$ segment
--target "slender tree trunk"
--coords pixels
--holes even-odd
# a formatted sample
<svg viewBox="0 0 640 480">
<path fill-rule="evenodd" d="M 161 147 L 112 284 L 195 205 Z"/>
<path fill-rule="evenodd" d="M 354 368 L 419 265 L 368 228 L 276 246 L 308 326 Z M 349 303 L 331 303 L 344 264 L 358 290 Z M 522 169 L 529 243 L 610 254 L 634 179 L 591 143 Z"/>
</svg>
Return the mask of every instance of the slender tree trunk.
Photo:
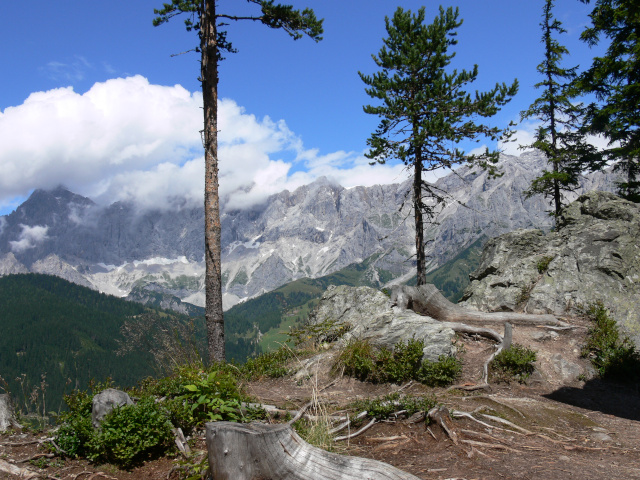
<svg viewBox="0 0 640 480">
<path fill-rule="evenodd" d="M 426 265 L 424 245 L 424 230 L 422 206 L 422 164 L 421 153 L 418 148 L 415 159 L 414 172 L 413 196 L 416 237 L 415 236 L 416 246 L 417 274 L 417 286 L 426 284 Z"/>
<path fill-rule="evenodd" d="M 202 0 L 201 11 L 201 52 L 202 56 L 201 71 L 204 111 L 205 175 L 205 197 L 204 201 L 205 217 L 205 262 L 206 266 L 205 283 L 206 302 L 205 309 L 209 362 L 221 362 L 225 360 L 224 332 L 221 285 L 221 232 L 218 185 L 217 116 L 217 88 L 218 84 L 217 57 L 217 37 L 215 17 L 215 0 Z"/>
</svg>

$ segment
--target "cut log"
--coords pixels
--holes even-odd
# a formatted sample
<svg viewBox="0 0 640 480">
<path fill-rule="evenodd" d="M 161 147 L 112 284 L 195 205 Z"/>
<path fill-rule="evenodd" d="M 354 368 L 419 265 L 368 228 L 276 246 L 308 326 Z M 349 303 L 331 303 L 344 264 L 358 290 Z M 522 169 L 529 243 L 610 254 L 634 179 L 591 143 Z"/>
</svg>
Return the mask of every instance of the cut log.
<svg viewBox="0 0 640 480">
<path fill-rule="evenodd" d="M 473 323 L 486 323 L 502 324 L 506 322 L 522 325 L 542 325 L 569 326 L 566 322 L 559 320 L 554 316 L 546 314 L 540 315 L 509 312 L 481 312 L 466 309 L 448 301 L 433 284 L 429 284 L 416 287 L 402 285 L 393 287 L 390 300 L 402 309 L 410 309 L 414 311 L 444 322 Z"/>
<path fill-rule="evenodd" d="M 310 445 L 300 438 L 288 424 L 268 425 L 259 423 L 241 424 L 229 422 L 206 423 L 206 440 L 212 477 L 213 480 L 257 480 L 261 479 L 296 480 L 419 480 L 417 477 L 384 463 L 370 459 L 333 454 Z"/>
</svg>

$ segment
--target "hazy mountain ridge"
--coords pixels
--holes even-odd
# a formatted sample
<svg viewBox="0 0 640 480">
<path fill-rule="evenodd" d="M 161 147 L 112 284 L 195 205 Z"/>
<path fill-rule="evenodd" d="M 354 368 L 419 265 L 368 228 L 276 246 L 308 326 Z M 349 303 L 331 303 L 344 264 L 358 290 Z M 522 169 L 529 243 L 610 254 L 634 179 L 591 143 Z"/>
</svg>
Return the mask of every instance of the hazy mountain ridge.
<svg viewBox="0 0 640 480">
<path fill-rule="evenodd" d="M 410 275 L 414 267 L 410 257 L 415 252 L 412 211 L 405 203 L 411 183 L 345 188 L 322 177 L 312 184 L 271 196 L 266 202 L 251 209 L 223 212 L 222 219 L 223 292 L 227 308 L 241 299 L 254 297 L 298 278 L 323 276 L 376 255 L 368 266 L 368 274 L 375 283 L 382 285 L 397 277 Z M 133 288 L 153 283 L 154 289 L 200 306 L 204 304 L 203 279 L 204 217 L 202 208 L 185 208 L 169 211 L 138 211 L 134 205 L 120 202 L 101 208 L 91 200 L 60 187 L 51 191 L 37 190 L 12 214 L 0 218 L 0 274 L 29 271 L 52 274 L 114 295 L 127 296 Z M 526 199 L 523 193 L 534 176 L 544 168 L 545 160 L 538 152 L 526 152 L 519 157 L 503 156 L 500 162 L 504 175 L 493 179 L 484 171 L 474 172 L 466 166 L 439 180 L 436 185 L 450 192 L 453 197 L 438 219 L 439 225 L 427 226 L 428 252 L 432 257 L 431 267 L 441 265 L 483 235 L 489 238 L 519 228 L 550 228 L 549 203 L 541 197 Z M 599 173 L 585 178 L 584 189 L 612 189 L 613 176 Z"/>
</svg>

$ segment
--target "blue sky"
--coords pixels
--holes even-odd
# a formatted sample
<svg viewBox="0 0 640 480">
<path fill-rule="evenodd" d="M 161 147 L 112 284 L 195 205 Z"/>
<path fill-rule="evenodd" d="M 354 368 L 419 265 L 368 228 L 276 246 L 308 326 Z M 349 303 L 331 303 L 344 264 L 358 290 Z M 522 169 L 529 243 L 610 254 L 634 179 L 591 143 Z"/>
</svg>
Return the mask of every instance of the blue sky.
<svg viewBox="0 0 640 480">
<path fill-rule="evenodd" d="M 186 32 L 179 16 L 164 26 L 152 27 L 153 11 L 162 1 L 144 0 L 110 2 L 33 0 L 5 3 L 0 21 L 3 42 L 0 57 L 3 73 L 0 77 L 0 215 L 11 212 L 34 188 L 48 188 L 61 184 L 104 203 L 127 198 L 152 207 L 171 208 L 176 196 L 201 203 L 202 164 L 198 133 L 201 127 L 197 53 L 170 57 L 195 46 L 196 34 Z M 293 42 L 286 34 L 249 21 L 229 25 L 229 38 L 238 50 L 220 65 L 221 131 L 221 189 L 230 207 L 246 207 L 283 188 L 293 189 L 326 173 L 345 186 L 400 181 L 407 177 L 399 165 L 371 168 L 362 154 L 378 119 L 363 113 L 362 106 L 370 101 L 356 72 L 373 73 L 376 67 L 370 57 L 383 45 L 385 15 L 392 15 L 397 6 L 416 11 L 424 2 L 376 0 L 294 0 L 296 8 L 310 7 L 325 21 L 324 40 L 316 44 L 307 38 Z M 458 6 L 464 23 L 459 30 L 454 68 L 470 68 L 477 62 L 480 74 L 472 88 L 484 90 L 499 82 L 520 81 L 520 94 L 491 121 L 501 126 L 515 119 L 538 96 L 532 85 L 539 80 L 535 68 L 542 56 L 540 23 L 543 0 L 459 0 L 442 6 Z M 577 39 L 587 24 L 590 7 L 576 0 L 557 0 L 555 13 L 569 32 L 559 39 L 571 52 L 564 65 L 586 67 L 595 53 Z M 246 13 L 249 3 L 220 0 L 219 11 Z M 428 22 L 436 16 L 439 2 L 425 2 Z M 532 124 L 520 125 L 522 143 L 526 143 Z"/>
</svg>

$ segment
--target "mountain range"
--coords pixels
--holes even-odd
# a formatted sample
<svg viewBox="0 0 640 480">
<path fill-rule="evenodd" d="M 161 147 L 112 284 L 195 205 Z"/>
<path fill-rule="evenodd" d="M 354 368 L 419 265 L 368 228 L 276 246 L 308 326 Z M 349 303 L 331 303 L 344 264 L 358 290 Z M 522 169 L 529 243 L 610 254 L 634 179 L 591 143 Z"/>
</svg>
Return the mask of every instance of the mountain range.
<svg viewBox="0 0 640 480">
<path fill-rule="evenodd" d="M 193 305 L 204 306 L 203 209 L 186 206 L 172 210 L 142 210 L 134 204 L 119 202 L 103 207 L 62 187 L 49 191 L 37 190 L 11 214 L 0 217 L 0 275 L 31 272 L 51 274 L 98 291 L 141 301 L 165 301 L 164 307 L 190 313 Z M 292 192 L 284 191 L 249 209 L 224 211 L 221 218 L 223 294 L 225 309 L 303 277 L 316 278 L 333 273 L 351 264 L 365 262 L 369 283 L 381 286 L 393 281 L 407 281 L 415 271 L 412 256 L 415 252 L 413 218 L 408 199 L 411 183 L 344 188 L 325 177 Z M 452 195 L 435 223 L 427 226 L 425 234 L 430 269 L 441 265 L 480 238 L 490 238 L 515 229 L 532 227 L 549 230 L 552 224 L 547 200 L 539 196 L 527 198 L 524 193 L 531 181 L 545 166 L 545 159 L 539 152 L 524 152 L 520 157 L 502 155 L 499 165 L 504 175 L 496 178 L 484 171 L 463 167 L 436 181 L 437 186 Z M 580 189 L 569 200 L 586 190 L 612 190 L 615 178 L 610 172 L 585 175 Z"/>
</svg>

